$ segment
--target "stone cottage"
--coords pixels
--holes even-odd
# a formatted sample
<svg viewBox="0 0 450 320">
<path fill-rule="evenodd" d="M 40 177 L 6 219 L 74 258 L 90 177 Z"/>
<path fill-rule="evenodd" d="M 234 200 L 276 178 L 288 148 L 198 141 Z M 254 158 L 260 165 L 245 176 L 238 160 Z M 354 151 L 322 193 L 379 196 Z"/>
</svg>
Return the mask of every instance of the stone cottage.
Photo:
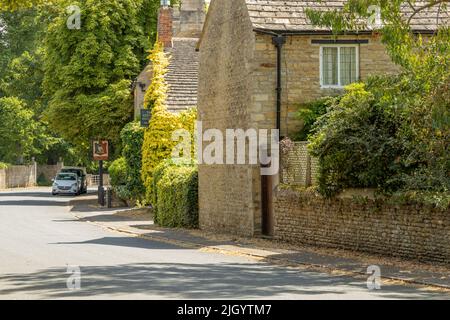
<svg viewBox="0 0 450 320">
<path fill-rule="evenodd" d="M 176 5 L 170 7 L 170 1 L 164 0 L 161 4 L 158 15 L 158 39 L 163 43 L 165 51 L 170 61 L 165 79 L 169 89 L 166 104 L 169 111 L 174 112 L 179 112 L 197 106 L 198 72 L 199 65 L 198 63 L 199 55 L 196 50 L 196 46 L 199 40 L 205 18 L 205 0 L 183 0 L 180 6 Z M 143 107 L 145 93 L 151 83 L 152 73 L 152 68 L 150 63 L 136 79 L 133 86 L 135 119 L 139 117 L 140 111 Z"/>
<path fill-rule="evenodd" d="M 372 75 L 398 72 L 398 68 L 392 63 L 377 33 L 369 29 L 334 37 L 330 30 L 312 25 L 305 13 L 306 8 L 321 10 L 341 8 L 345 1 L 337 0 L 319 2 L 290 0 L 212 0 L 198 47 L 200 54 L 200 76 L 198 100 L 199 115 L 204 131 L 212 128 L 221 130 L 230 129 L 280 129 L 282 136 L 288 136 L 300 128 L 301 124 L 294 117 L 297 105 L 339 92 L 346 85 Z M 263 233 L 269 235 L 273 232 L 272 194 L 276 189 L 278 177 L 261 177 L 259 165 L 199 165 L 200 227 L 206 230 L 215 230 L 250 236 Z M 429 11 L 415 17 L 412 22 L 413 31 L 424 34 L 434 33 L 437 22 L 448 23 L 448 11 L 439 13 Z"/>
</svg>

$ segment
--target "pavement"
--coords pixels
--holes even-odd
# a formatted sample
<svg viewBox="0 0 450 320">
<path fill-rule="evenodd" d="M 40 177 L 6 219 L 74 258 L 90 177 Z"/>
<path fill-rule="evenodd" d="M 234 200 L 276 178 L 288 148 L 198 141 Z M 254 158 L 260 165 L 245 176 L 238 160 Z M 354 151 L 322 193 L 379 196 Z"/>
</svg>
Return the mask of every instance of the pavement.
<svg viewBox="0 0 450 320">
<path fill-rule="evenodd" d="M 239 239 L 228 240 L 208 238 L 192 231 L 163 229 L 154 226 L 150 220 L 125 209 L 100 209 L 95 207 L 92 195 L 85 197 L 51 197 L 49 188 L 0 192 L 0 295 L 1 299 L 241 299 L 450 299 L 450 292 L 422 285 L 383 280 L 381 290 L 368 290 L 367 285 L 367 276 L 329 270 L 325 268 L 313 268 L 315 261 L 291 263 L 296 259 L 274 260 L 283 256 L 280 251 L 267 250 L 252 244 L 241 244 Z M 361 270 L 368 268 L 360 265 Z M 290 253 L 282 250 L 285 255 Z"/>
<path fill-rule="evenodd" d="M 97 205 L 97 199 L 95 194 L 87 197 L 83 197 L 70 202 L 71 211 L 76 218 L 102 227 L 111 230 L 128 234 L 145 239 L 165 242 L 190 248 L 196 248 L 204 251 L 217 252 L 225 254 L 247 256 L 280 264 L 295 265 L 300 265 L 316 269 L 323 269 L 333 272 L 339 272 L 345 274 L 366 275 L 368 266 L 377 265 L 382 272 L 382 278 L 391 280 L 423 285 L 450 290 L 450 266 L 441 266 L 429 265 L 422 263 L 377 256 L 365 255 L 360 255 L 339 250 L 328 250 L 328 255 L 324 249 L 308 247 L 300 247 L 296 250 L 293 246 L 288 246 L 279 242 L 265 239 L 258 239 L 254 241 L 250 239 L 200 232 L 196 230 L 162 228 L 155 225 L 150 210 L 122 208 L 111 209 L 101 208 Z"/>
</svg>

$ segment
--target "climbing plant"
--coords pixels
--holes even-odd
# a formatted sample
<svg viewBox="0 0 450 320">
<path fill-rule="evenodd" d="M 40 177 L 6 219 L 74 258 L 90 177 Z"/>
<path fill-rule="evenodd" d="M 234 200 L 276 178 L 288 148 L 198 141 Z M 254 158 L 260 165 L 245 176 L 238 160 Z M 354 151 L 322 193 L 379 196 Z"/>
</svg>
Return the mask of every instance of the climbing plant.
<svg viewBox="0 0 450 320">
<path fill-rule="evenodd" d="M 149 59 L 152 64 L 152 83 L 146 92 L 144 104 L 146 108 L 151 110 L 151 118 L 149 127 L 144 134 L 144 140 L 142 150 L 142 178 L 146 191 L 146 199 L 151 202 L 153 188 L 152 187 L 153 176 L 155 168 L 164 160 L 170 158 L 173 150 L 177 143 L 171 139 L 175 130 L 182 129 L 188 130 L 193 134 L 195 120 L 197 114 L 196 109 L 191 109 L 187 111 L 177 114 L 169 112 L 165 104 L 168 87 L 164 79 L 169 62 L 161 43 L 157 42 L 150 54 Z"/>
</svg>

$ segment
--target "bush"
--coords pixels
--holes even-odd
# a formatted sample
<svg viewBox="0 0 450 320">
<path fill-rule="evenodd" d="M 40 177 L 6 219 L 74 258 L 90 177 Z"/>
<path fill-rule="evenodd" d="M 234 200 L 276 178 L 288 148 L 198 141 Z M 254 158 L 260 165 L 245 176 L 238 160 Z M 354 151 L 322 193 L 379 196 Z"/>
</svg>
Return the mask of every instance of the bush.
<svg viewBox="0 0 450 320">
<path fill-rule="evenodd" d="M 397 76 L 369 78 L 366 84 L 359 83 L 348 86 L 344 95 L 332 103 L 327 114 L 318 119 L 310 146 L 311 154 L 319 159 L 319 191 L 326 196 L 332 196 L 346 188 L 375 188 L 384 194 L 442 207 L 450 204 L 449 200 L 450 182 L 448 144 L 450 133 L 445 111 L 449 107 L 448 92 L 445 85 L 423 86 L 423 81 L 408 74 L 402 74 Z"/>
<path fill-rule="evenodd" d="M 328 113 L 319 120 L 317 133 L 312 137 L 310 148 L 312 155 L 319 158 L 319 187 L 322 194 L 331 196 L 346 188 L 387 188 L 387 181 L 398 172 L 400 164 L 396 161 L 402 150 L 396 139 L 401 123 L 401 118 L 391 113 L 389 109 L 380 107 L 376 102 L 374 95 L 367 91 L 365 84 L 353 84 L 346 88 L 346 94 L 340 99 L 336 100 Z"/>
<path fill-rule="evenodd" d="M 126 185 L 127 179 L 127 169 L 126 162 L 125 158 L 121 157 L 113 162 L 109 167 L 109 172 L 111 185 L 114 187 L 122 186 Z"/>
<path fill-rule="evenodd" d="M 172 139 L 173 132 L 179 129 L 186 128 L 191 128 L 190 124 L 195 122 L 196 115 L 196 111 L 192 110 L 186 112 L 181 115 L 168 112 L 165 103 L 166 95 L 168 88 L 164 78 L 167 71 L 168 59 L 164 52 L 162 44 L 157 41 L 149 57 L 152 63 L 153 72 L 152 75 L 152 84 L 147 90 L 145 97 L 144 104 L 146 108 L 151 110 L 152 116 L 150 121 L 149 128 L 145 131 L 142 149 L 142 164 L 141 177 L 146 190 L 145 200 L 150 202 L 154 205 L 152 201 L 153 183 L 154 172 L 157 166 L 163 161 L 171 157 L 173 149 L 176 144 Z"/>
<path fill-rule="evenodd" d="M 0 162 L 0 169 L 5 169 L 9 167 L 9 164 L 6 163 Z"/>
<path fill-rule="evenodd" d="M 142 151 L 142 164 L 141 177 L 146 191 L 145 200 L 151 203 L 154 171 L 159 164 L 172 156 L 172 151 L 178 142 L 172 141 L 172 134 L 179 129 L 184 129 L 188 130 L 193 134 L 197 112 L 195 108 L 186 111 L 179 114 L 175 114 L 168 111 L 165 105 L 166 93 L 168 88 L 164 78 L 165 73 L 167 72 L 168 60 L 160 43 L 156 43 L 149 58 L 152 62 L 153 71 L 152 78 L 152 83 L 146 92 L 144 104 L 146 108 L 151 110 L 152 116 L 150 121 L 149 128 L 145 130 Z"/>
<path fill-rule="evenodd" d="M 326 97 L 309 103 L 300 105 L 296 115 L 297 118 L 302 121 L 303 125 L 302 129 L 298 133 L 293 136 L 294 140 L 299 141 L 307 141 L 312 133 L 313 128 L 317 120 L 327 112 L 327 110 L 336 99 L 330 97 Z"/>
<path fill-rule="evenodd" d="M 47 179 L 43 173 L 42 173 L 38 176 L 37 181 L 37 185 L 40 186 L 51 186 L 52 184 L 52 182 Z M 0 167 L 1 169 L 1 165 Z"/>
<path fill-rule="evenodd" d="M 155 222 L 164 227 L 184 227 L 193 228 L 198 226 L 198 169 L 194 162 L 183 160 L 166 160 L 156 168 L 153 181 L 154 185 L 153 199 L 154 215 Z"/>
<path fill-rule="evenodd" d="M 138 122 L 131 122 L 125 126 L 121 132 L 121 138 L 123 146 L 122 155 L 125 160 L 126 168 L 126 177 L 125 190 L 118 195 L 125 200 L 142 200 L 145 193 L 145 189 L 143 185 L 141 177 L 142 159 L 142 148 L 144 137 L 144 130 Z"/>
</svg>

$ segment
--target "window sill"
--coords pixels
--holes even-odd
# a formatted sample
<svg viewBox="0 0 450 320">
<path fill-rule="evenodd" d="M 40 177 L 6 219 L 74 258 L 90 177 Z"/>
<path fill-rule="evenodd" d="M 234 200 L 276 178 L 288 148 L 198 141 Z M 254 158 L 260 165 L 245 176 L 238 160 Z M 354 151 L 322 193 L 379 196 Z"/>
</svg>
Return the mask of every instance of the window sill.
<svg viewBox="0 0 450 320">
<path fill-rule="evenodd" d="M 329 89 L 340 90 L 344 90 L 345 88 L 345 86 L 322 86 L 324 85 L 320 86 L 320 89 Z"/>
</svg>

